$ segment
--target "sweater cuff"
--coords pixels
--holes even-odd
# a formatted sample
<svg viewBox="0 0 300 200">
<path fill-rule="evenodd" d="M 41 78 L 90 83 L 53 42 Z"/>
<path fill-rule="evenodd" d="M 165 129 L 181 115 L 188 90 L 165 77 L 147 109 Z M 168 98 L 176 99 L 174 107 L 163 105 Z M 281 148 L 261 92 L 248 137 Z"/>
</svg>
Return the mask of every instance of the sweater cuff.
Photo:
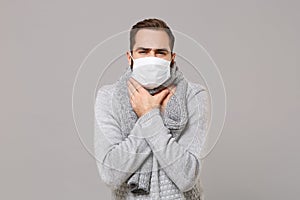
<svg viewBox="0 0 300 200">
<path fill-rule="evenodd" d="M 164 125 L 163 120 L 160 113 L 160 109 L 158 108 L 153 108 L 148 112 L 140 117 L 136 122 L 131 134 L 139 138 L 147 138 L 152 137 L 160 132 L 161 132 L 162 129 L 167 129 Z"/>
</svg>

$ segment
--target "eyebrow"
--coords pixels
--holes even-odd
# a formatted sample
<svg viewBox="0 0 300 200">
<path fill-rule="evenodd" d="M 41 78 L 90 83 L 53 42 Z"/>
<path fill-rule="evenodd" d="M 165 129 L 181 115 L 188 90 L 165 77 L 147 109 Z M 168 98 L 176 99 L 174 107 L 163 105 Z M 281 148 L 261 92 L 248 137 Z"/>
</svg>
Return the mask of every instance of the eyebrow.
<svg viewBox="0 0 300 200">
<path fill-rule="evenodd" d="M 143 50 L 148 51 L 152 49 L 152 48 L 139 47 L 135 49 L 136 51 L 139 50 Z M 169 52 L 170 51 L 166 48 L 160 48 L 158 49 L 153 49 L 156 51 L 165 51 Z"/>
</svg>

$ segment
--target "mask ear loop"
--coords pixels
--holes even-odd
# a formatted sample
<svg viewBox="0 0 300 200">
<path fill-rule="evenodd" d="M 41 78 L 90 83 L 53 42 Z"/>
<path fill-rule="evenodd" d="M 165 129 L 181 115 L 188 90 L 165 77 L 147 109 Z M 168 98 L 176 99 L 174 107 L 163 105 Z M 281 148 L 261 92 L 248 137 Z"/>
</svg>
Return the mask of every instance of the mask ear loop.
<svg viewBox="0 0 300 200">
<path fill-rule="evenodd" d="M 133 62 L 132 51 L 130 51 L 131 63 L 130 62 L 131 71 L 133 71 Z"/>
</svg>

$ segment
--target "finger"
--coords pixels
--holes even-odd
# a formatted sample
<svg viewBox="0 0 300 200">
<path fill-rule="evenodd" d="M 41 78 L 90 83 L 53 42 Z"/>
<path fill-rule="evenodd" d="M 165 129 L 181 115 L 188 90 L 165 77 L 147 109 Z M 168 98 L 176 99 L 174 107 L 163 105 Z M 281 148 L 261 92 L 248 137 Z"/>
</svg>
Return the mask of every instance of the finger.
<svg viewBox="0 0 300 200">
<path fill-rule="evenodd" d="M 158 93 L 153 96 L 155 96 L 161 101 L 162 100 L 170 93 L 169 89 L 165 88 L 167 89 L 164 89 Z"/>
<path fill-rule="evenodd" d="M 130 98 L 130 102 L 133 108 L 134 106 L 135 108 L 135 104 L 133 98 Z M 132 97 L 133 97 L 133 96 L 132 95 Z"/>
<path fill-rule="evenodd" d="M 130 83 L 134 86 L 135 89 L 136 87 L 137 91 L 142 92 L 146 91 L 145 90 L 140 83 L 135 80 L 134 78 L 130 77 L 129 79 Z"/>
<path fill-rule="evenodd" d="M 131 105 L 134 105 L 134 99 L 135 95 L 131 92 L 129 88 L 128 87 L 129 98 Z"/>
<path fill-rule="evenodd" d="M 128 88 L 130 95 L 134 95 L 135 92 L 138 92 L 135 87 L 134 87 L 130 81 L 127 81 Z"/>
<path fill-rule="evenodd" d="M 133 94 L 130 88 L 128 87 L 127 86 L 128 93 L 130 97 L 130 99 Z"/>
<path fill-rule="evenodd" d="M 131 88 L 130 83 L 131 82 L 127 81 L 127 86 L 128 92 L 130 96 L 134 93 L 133 92 Z"/>
<path fill-rule="evenodd" d="M 168 88 L 170 92 L 170 93 L 174 94 L 176 89 L 176 86 L 174 84 L 169 87 Z"/>
</svg>

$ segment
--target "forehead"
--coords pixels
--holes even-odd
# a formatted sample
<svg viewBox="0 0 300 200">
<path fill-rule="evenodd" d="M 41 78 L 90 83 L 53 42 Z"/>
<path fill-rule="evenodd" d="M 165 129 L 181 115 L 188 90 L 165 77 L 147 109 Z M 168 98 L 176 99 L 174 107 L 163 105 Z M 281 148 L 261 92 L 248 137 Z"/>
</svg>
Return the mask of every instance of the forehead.
<svg viewBox="0 0 300 200">
<path fill-rule="evenodd" d="M 134 49 L 138 47 L 153 48 L 166 48 L 170 50 L 169 39 L 169 37 L 167 33 L 163 30 L 142 29 L 141 29 L 137 32 L 137 33 L 135 37 L 135 44 L 133 48 Z"/>
</svg>

